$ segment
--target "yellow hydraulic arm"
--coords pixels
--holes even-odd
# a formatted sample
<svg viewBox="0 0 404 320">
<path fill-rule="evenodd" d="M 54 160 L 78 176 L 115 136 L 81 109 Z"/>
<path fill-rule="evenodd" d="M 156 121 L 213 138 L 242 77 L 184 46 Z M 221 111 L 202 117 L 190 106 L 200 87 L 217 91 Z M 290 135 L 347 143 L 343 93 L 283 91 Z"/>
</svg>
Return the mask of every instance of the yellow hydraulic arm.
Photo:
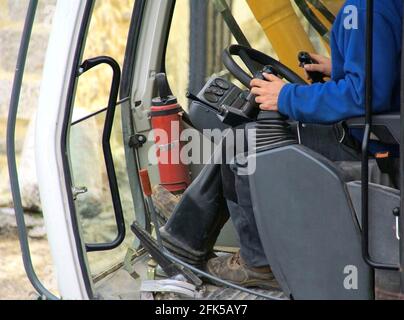
<svg viewBox="0 0 404 320">
<path fill-rule="evenodd" d="M 314 52 L 315 49 L 303 27 L 300 19 L 297 15 L 292 3 L 293 0 L 273 0 L 269 1 L 257 0 L 246 0 L 257 20 L 262 27 L 272 45 L 280 60 L 303 77 L 304 73 L 297 63 L 297 56 L 298 52 L 303 51 Z M 336 15 L 344 2 L 344 0 L 321 0 L 322 4 L 335 15 Z M 331 23 L 324 18 L 321 14 L 312 4 L 308 3 L 313 12 L 328 29 L 331 29 Z M 328 44 L 324 42 L 324 46 L 328 49 Z"/>
<path fill-rule="evenodd" d="M 299 52 L 302 51 L 314 52 L 314 48 L 298 17 L 295 12 L 290 0 L 273 0 L 269 1 L 255 0 L 247 0 L 248 4 L 257 20 L 261 25 L 279 58 L 282 63 L 283 63 L 300 75 L 304 78 L 304 71 L 298 66 L 297 57 Z"/>
</svg>

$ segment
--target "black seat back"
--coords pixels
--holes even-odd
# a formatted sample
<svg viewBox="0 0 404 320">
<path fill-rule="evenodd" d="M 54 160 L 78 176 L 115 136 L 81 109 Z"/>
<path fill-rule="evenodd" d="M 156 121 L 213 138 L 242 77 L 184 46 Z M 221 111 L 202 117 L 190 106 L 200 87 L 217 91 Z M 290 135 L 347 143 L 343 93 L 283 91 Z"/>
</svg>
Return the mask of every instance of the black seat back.
<svg viewBox="0 0 404 320">
<path fill-rule="evenodd" d="M 250 161 L 257 161 L 255 174 L 250 176 L 250 186 L 257 224 L 266 255 L 273 270 L 284 291 L 296 299 L 373 299 L 373 273 L 362 258 L 360 228 L 347 188 L 344 178 L 333 163 L 303 146 L 294 145 L 265 152 L 250 157 Z"/>
</svg>

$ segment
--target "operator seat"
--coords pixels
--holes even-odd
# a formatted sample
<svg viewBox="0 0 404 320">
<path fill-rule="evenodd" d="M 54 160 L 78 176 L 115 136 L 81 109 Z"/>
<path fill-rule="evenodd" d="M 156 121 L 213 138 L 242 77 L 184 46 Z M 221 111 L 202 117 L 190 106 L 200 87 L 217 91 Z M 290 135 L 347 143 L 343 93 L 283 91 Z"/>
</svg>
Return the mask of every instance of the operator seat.
<svg viewBox="0 0 404 320">
<path fill-rule="evenodd" d="M 261 240 L 268 260 L 277 279 L 285 293 L 294 299 L 374 299 L 374 274 L 362 257 L 361 234 L 361 182 L 351 180 L 338 166 L 321 155 L 301 145 L 294 144 L 274 149 L 263 149 L 248 157 L 249 164 L 254 160 L 256 168 L 255 172 L 247 178 L 250 185 L 254 212 Z M 395 233 L 396 222 L 393 210 L 400 207 L 400 191 L 378 185 L 370 184 L 369 239 L 370 254 L 373 260 L 390 264 L 399 264 L 399 241 Z M 246 125 L 248 129 L 254 129 L 260 121 Z M 361 120 L 352 120 L 351 125 L 359 125 Z M 392 127 L 389 123 L 384 122 L 385 126 Z"/>
</svg>

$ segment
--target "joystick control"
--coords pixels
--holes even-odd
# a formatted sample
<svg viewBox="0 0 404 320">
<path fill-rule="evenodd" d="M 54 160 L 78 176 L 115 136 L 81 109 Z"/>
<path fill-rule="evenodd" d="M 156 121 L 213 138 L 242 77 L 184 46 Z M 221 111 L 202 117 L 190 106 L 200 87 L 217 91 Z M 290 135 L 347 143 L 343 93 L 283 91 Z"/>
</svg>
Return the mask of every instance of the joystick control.
<svg viewBox="0 0 404 320">
<path fill-rule="evenodd" d="M 312 59 L 309 53 L 305 52 L 300 52 L 298 56 L 298 59 L 300 63 L 300 67 L 304 68 L 306 66 L 304 65 L 314 64 L 318 64 L 317 62 Z M 319 72 L 307 72 L 310 77 L 312 81 L 312 83 L 324 83 L 324 74 L 323 74 Z"/>
</svg>

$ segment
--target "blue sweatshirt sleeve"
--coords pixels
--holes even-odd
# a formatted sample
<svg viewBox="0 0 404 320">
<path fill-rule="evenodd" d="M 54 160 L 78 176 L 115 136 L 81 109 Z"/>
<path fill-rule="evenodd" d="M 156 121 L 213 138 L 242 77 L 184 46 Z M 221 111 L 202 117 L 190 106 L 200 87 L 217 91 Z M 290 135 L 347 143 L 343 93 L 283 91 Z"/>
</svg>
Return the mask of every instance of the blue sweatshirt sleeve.
<svg viewBox="0 0 404 320">
<path fill-rule="evenodd" d="M 333 34 L 335 45 L 332 50 L 339 50 L 342 59 L 333 63 L 340 63 L 341 76 L 339 78 L 334 76 L 334 65 L 332 80 L 323 84 L 304 85 L 288 84 L 281 91 L 278 104 L 280 112 L 295 120 L 308 123 L 331 124 L 350 118 L 365 115 L 365 43 L 366 17 L 365 10 L 360 8 L 358 29 L 346 30 L 341 16 L 337 29 Z M 397 48 L 397 32 L 390 22 L 386 20 L 384 16 L 376 12 L 374 20 L 374 65 L 373 76 L 374 96 L 373 100 L 375 113 L 385 112 L 391 109 L 392 95 L 394 85 L 400 68 L 399 48 Z"/>
</svg>

